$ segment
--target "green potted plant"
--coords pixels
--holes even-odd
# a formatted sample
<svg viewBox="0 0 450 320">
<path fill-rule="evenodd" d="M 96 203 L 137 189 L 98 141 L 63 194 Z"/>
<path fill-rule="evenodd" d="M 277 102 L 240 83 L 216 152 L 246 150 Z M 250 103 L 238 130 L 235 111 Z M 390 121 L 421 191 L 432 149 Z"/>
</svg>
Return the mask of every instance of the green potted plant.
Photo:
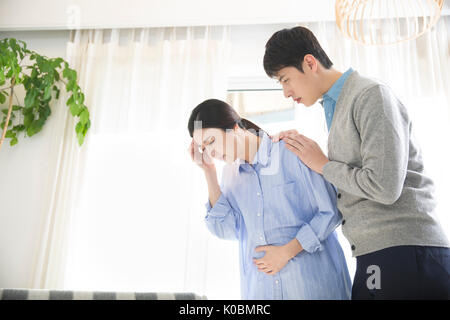
<svg viewBox="0 0 450 320">
<path fill-rule="evenodd" d="M 0 149 L 5 138 L 9 138 L 11 146 L 17 144 L 19 133 L 30 137 L 41 131 L 51 113 L 50 103 L 53 98 L 58 99 L 60 94 L 59 84 L 63 83 L 67 92 L 72 92 L 66 103 L 73 117 L 79 117 L 75 129 L 79 145 L 81 145 L 91 124 L 88 109 L 84 104 L 84 95 L 77 83 L 77 76 L 76 71 L 70 68 L 68 63 L 63 58 L 48 58 L 28 49 L 25 42 L 11 38 L 0 39 L 0 89 L 1 127 L 2 133 L 0 143 Z M 21 85 L 25 90 L 25 96 L 22 102 L 17 97 L 14 89 Z"/>
</svg>

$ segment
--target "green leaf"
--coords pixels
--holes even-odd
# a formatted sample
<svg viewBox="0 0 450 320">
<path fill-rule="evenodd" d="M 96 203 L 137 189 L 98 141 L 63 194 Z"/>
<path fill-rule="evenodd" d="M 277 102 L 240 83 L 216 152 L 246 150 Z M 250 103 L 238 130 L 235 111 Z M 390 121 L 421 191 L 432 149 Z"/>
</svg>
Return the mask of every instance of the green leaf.
<svg viewBox="0 0 450 320">
<path fill-rule="evenodd" d="M 57 101 L 59 98 L 60 91 L 59 88 L 55 85 L 54 84 L 53 89 L 56 93 L 56 97 L 55 97 Z"/>
<path fill-rule="evenodd" d="M 25 127 L 22 123 L 21 125 L 17 125 L 13 127 L 13 130 L 15 130 L 19 132 L 23 131 L 24 129 L 25 131 Z"/>
<path fill-rule="evenodd" d="M 34 78 L 31 81 L 36 90 L 40 88 L 41 88 L 41 87 L 43 83 L 43 79 L 38 77 Z"/>
<path fill-rule="evenodd" d="M 5 77 L 4 72 L 3 70 L 0 70 L 0 85 L 4 85 L 5 81 Z"/>
<path fill-rule="evenodd" d="M 8 130 L 5 135 L 5 138 L 11 138 L 15 137 L 15 133 L 11 130 Z"/>
<path fill-rule="evenodd" d="M 40 118 L 38 119 L 33 121 L 30 127 L 28 128 L 32 128 L 33 132 L 33 134 L 35 134 L 41 131 L 44 124 L 45 124 L 45 120 L 44 118 Z"/>
<path fill-rule="evenodd" d="M 20 40 L 17 41 L 21 43 L 23 47 L 23 51 L 27 52 L 28 50 L 27 49 L 27 45 L 24 41 Z"/>
<path fill-rule="evenodd" d="M 66 86 L 66 90 L 69 91 L 73 91 L 73 90 L 76 86 L 76 81 L 74 80 L 69 80 Z"/>
<path fill-rule="evenodd" d="M 28 114 L 33 113 L 33 108 L 25 108 L 21 110 L 23 111 L 22 112 L 24 116 Z"/>
<path fill-rule="evenodd" d="M 18 141 L 17 137 L 13 137 L 15 138 L 12 138 L 10 142 L 10 146 L 13 146 L 17 144 L 18 142 Z"/>
<path fill-rule="evenodd" d="M 29 90 L 31 81 L 31 77 L 30 77 L 26 75 L 24 75 L 23 85 L 26 91 Z"/>
<path fill-rule="evenodd" d="M 82 132 L 79 132 L 77 135 L 79 145 L 81 146 L 83 144 L 84 140 L 84 136 Z"/>
<path fill-rule="evenodd" d="M 64 60 L 61 58 L 56 58 L 52 60 L 52 68 L 54 69 L 58 67 L 60 67 L 61 64 Z"/>
<path fill-rule="evenodd" d="M 48 87 L 45 87 L 43 100 L 46 100 L 51 99 L 51 90 L 52 90 L 51 86 L 46 86 Z"/>
<path fill-rule="evenodd" d="M 82 132 L 83 128 L 83 124 L 82 126 L 81 122 L 78 122 L 76 126 L 75 130 L 77 134 L 81 132 Z"/>
<path fill-rule="evenodd" d="M 76 100 L 78 104 L 83 104 L 84 100 L 84 95 L 81 91 L 78 95 L 77 93 L 77 100 Z"/>
<path fill-rule="evenodd" d="M 36 68 L 33 68 L 33 69 L 30 75 L 31 78 L 36 78 L 38 74 L 38 72 Z"/>
<path fill-rule="evenodd" d="M 10 38 L 9 41 L 10 48 L 11 47 L 13 48 L 16 47 L 17 43 L 16 44 L 16 39 L 12 38 Z"/>
<path fill-rule="evenodd" d="M 63 71 L 63 77 L 67 78 L 69 80 L 73 80 L 74 76 L 73 70 L 69 68 L 65 68 Z M 75 72 L 75 76 L 76 78 L 76 74 Z"/>
<path fill-rule="evenodd" d="M 77 87 L 76 84 L 77 75 L 75 70 L 68 68 L 67 68 L 63 70 L 63 77 L 64 77 L 69 80 L 66 86 L 67 90 L 71 92 L 74 87 Z"/>
<path fill-rule="evenodd" d="M 27 91 L 24 101 L 25 105 L 25 108 L 29 108 L 33 106 L 35 102 L 35 97 L 36 99 L 37 94 L 36 90 L 32 89 L 31 89 Z"/>
<path fill-rule="evenodd" d="M 53 69 L 52 68 L 51 64 L 45 57 L 38 55 L 36 60 L 38 65 L 41 72 L 46 73 Z"/>
<path fill-rule="evenodd" d="M 51 110 L 48 104 L 48 103 L 46 104 L 42 107 L 39 108 L 39 112 L 40 118 L 47 119 L 50 114 L 51 114 Z"/>
<path fill-rule="evenodd" d="M 2 104 L 6 101 L 6 97 L 5 97 L 4 93 L 0 92 L 0 104 Z"/>
<path fill-rule="evenodd" d="M 80 113 L 80 122 L 84 125 L 86 125 L 89 119 L 89 112 L 87 108 L 83 108 L 85 109 Z"/>
<path fill-rule="evenodd" d="M 34 119 L 34 115 L 32 112 L 27 114 L 24 117 L 24 123 L 25 127 L 29 127 L 33 121 Z"/>
<path fill-rule="evenodd" d="M 74 116 L 78 116 L 81 110 L 82 110 L 80 106 L 75 103 L 72 103 L 70 106 L 70 111 L 73 117 Z"/>
</svg>

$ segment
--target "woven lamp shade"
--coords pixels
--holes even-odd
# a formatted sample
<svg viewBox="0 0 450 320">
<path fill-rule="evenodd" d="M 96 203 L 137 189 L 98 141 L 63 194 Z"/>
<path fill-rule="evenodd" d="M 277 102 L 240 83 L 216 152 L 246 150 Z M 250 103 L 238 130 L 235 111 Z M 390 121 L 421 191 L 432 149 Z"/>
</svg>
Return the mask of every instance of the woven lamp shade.
<svg viewBox="0 0 450 320">
<path fill-rule="evenodd" d="M 433 27 L 440 17 L 444 0 L 336 0 L 335 9 L 337 26 L 344 35 L 359 43 L 366 45 L 381 45 L 392 44 L 416 38 L 423 34 Z"/>
</svg>

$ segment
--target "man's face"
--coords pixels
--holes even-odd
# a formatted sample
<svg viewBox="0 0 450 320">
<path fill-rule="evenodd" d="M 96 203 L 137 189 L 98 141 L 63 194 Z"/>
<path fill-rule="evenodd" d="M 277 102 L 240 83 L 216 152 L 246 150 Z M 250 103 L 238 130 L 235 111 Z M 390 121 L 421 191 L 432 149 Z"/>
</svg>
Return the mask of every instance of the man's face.
<svg viewBox="0 0 450 320">
<path fill-rule="evenodd" d="M 283 93 L 286 98 L 292 98 L 295 102 L 304 104 L 306 107 L 313 105 L 322 95 L 319 89 L 317 74 L 314 69 L 309 67 L 304 61 L 303 66 L 304 74 L 296 68 L 291 66 L 282 68 L 278 72 L 276 77 L 283 87 Z"/>
</svg>

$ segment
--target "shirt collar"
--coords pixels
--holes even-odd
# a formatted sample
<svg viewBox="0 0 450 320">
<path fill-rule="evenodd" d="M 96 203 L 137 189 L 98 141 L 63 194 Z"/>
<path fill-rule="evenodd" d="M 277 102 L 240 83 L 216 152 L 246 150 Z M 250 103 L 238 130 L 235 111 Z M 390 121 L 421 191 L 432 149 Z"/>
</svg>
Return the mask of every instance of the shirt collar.
<svg viewBox="0 0 450 320">
<path fill-rule="evenodd" d="M 268 164 L 271 150 L 273 142 L 267 134 L 261 130 L 260 133 L 261 141 L 257 151 L 253 160 L 251 164 L 254 167 L 258 165 L 265 168 Z M 250 164 L 245 162 L 244 160 L 238 159 L 239 163 L 239 173 L 243 170 L 246 171 L 250 170 Z"/>
<path fill-rule="evenodd" d="M 330 99 L 334 100 L 334 102 L 337 102 L 338 98 L 346 80 L 351 73 L 353 72 L 353 68 L 349 68 L 345 73 L 341 75 L 341 76 L 325 94 L 323 95 L 323 99 Z M 319 101 L 323 106 L 323 100 Z"/>
</svg>

